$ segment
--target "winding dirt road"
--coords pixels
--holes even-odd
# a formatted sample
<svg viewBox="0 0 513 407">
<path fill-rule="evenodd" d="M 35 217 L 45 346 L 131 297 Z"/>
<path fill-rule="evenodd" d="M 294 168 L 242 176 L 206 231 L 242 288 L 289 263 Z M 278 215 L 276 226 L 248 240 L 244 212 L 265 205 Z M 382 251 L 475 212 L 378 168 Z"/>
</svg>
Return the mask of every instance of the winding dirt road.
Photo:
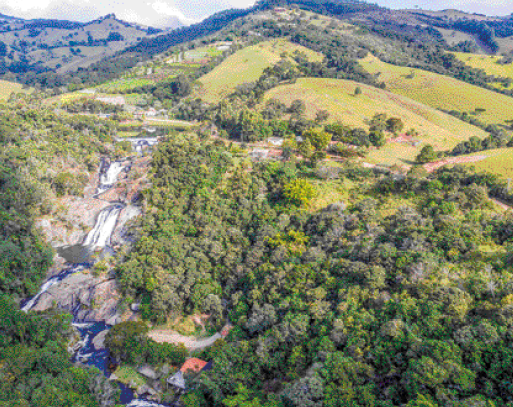
<svg viewBox="0 0 513 407">
<path fill-rule="evenodd" d="M 183 343 L 187 349 L 192 350 L 202 349 L 213 345 L 218 339 L 222 339 L 225 335 L 231 328 L 231 325 L 226 325 L 221 332 L 222 333 L 217 333 L 207 338 L 197 339 L 193 337 L 189 337 L 181 335 L 174 331 L 170 330 L 154 330 L 150 331 L 147 335 L 152 339 L 157 342 L 162 343 L 172 343 L 176 344 Z"/>
</svg>

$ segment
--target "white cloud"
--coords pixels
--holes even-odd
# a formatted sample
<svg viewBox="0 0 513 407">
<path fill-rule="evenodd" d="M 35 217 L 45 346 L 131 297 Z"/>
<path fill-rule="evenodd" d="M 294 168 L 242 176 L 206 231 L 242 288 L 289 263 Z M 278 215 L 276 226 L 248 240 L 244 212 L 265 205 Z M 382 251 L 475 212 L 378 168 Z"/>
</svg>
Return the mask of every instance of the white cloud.
<svg viewBox="0 0 513 407">
<path fill-rule="evenodd" d="M 185 23 L 192 23 L 223 9 L 235 7 L 240 8 L 248 7 L 254 4 L 256 0 L 109 0 L 0 0 L 0 12 L 25 18 L 53 18 L 66 19 L 85 22 L 106 14 L 115 13 L 119 18 L 148 25 L 163 25 L 177 17 Z M 458 8 L 467 11 L 488 14 L 500 14 L 505 15 L 513 12 L 512 0 L 371 0 L 385 6 L 396 8 L 412 8 L 418 5 L 423 8 L 434 9 Z"/>
<path fill-rule="evenodd" d="M 197 20 L 189 18 L 184 15 L 182 11 L 175 7 L 162 0 L 158 0 L 153 3 L 148 3 L 149 6 L 156 12 L 161 15 L 165 15 L 171 17 L 176 17 L 180 19 L 183 23 L 190 24 L 197 22 Z"/>
</svg>

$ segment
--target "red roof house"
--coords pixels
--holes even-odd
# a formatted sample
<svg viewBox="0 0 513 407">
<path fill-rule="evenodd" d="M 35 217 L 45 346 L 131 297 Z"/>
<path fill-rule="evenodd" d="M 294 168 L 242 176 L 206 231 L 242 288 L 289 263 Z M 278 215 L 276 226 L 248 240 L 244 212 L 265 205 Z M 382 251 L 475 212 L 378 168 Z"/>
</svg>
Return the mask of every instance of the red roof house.
<svg viewBox="0 0 513 407">
<path fill-rule="evenodd" d="M 200 372 L 204 369 L 207 364 L 207 362 L 197 358 L 189 358 L 183 365 L 180 369 L 180 371 L 184 373 L 187 372 L 191 371 L 195 373 L 199 373 Z"/>
</svg>

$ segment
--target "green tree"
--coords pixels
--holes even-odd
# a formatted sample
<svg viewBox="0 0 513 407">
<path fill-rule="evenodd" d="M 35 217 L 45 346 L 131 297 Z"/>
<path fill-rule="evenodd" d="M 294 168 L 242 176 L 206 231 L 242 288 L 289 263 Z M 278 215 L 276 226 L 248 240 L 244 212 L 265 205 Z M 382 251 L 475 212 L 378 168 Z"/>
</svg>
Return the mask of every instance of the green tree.
<svg viewBox="0 0 513 407">
<path fill-rule="evenodd" d="M 317 195 L 316 189 L 308 180 L 300 178 L 301 179 L 296 179 L 286 184 L 283 191 L 285 197 L 289 202 L 300 206 L 304 206 L 308 205 L 313 198 Z"/>
<path fill-rule="evenodd" d="M 312 146 L 318 151 L 325 151 L 327 148 L 332 137 L 332 135 L 321 128 L 312 128 L 308 130 L 303 134 L 304 138 L 309 141 Z"/>
<path fill-rule="evenodd" d="M 416 158 L 416 162 L 420 164 L 428 163 L 434 161 L 438 160 L 438 155 L 437 153 L 431 145 L 427 145 L 422 148 L 420 152 L 417 156 Z"/>
</svg>

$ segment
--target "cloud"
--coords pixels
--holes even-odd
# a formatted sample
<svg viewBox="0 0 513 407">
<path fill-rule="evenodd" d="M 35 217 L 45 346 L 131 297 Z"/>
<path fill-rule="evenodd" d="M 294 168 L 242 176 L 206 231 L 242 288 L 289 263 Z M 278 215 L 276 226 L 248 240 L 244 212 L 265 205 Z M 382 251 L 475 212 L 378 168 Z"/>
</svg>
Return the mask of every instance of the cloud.
<svg viewBox="0 0 513 407">
<path fill-rule="evenodd" d="M 513 12 L 513 8 L 511 0 L 454 0 L 450 1 L 444 0 L 372 0 L 382 6 L 394 8 L 413 8 L 417 6 L 423 9 L 432 10 L 457 9 L 472 13 L 477 13 L 491 15 L 508 15 Z"/>
<path fill-rule="evenodd" d="M 121 19 L 148 25 L 164 26 L 176 18 L 187 24 L 198 21 L 216 12 L 229 8 L 245 8 L 254 4 L 256 0 L 95 0 L 0 0 L 0 13 L 26 18 L 51 18 L 66 19 L 84 22 L 93 20 L 105 14 L 115 13 Z M 457 8 L 466 11 L 494 15 L 504 15 L 513 13 L 512 0 L 373 0 L 369 0 L 384 6 L 396 8 L 412 8 L 417 5 L 427 9 L 438 9 Z"/>
<path fill-rule="evenodd" d="M 243 8 L 253 5 L 255 0 L 139 0 L 0 0 L 0 13 L 29 19 L 38 18 L 54 18 L 85 22 L 93 20 L 103 15 L 115 13 L 118 18 L 147 25 L 165 26 L 171 21 L 178 19 L 183 23 L 190 24 L 198 21 L 216 12 L 232 7 Z"/>
</svg>

